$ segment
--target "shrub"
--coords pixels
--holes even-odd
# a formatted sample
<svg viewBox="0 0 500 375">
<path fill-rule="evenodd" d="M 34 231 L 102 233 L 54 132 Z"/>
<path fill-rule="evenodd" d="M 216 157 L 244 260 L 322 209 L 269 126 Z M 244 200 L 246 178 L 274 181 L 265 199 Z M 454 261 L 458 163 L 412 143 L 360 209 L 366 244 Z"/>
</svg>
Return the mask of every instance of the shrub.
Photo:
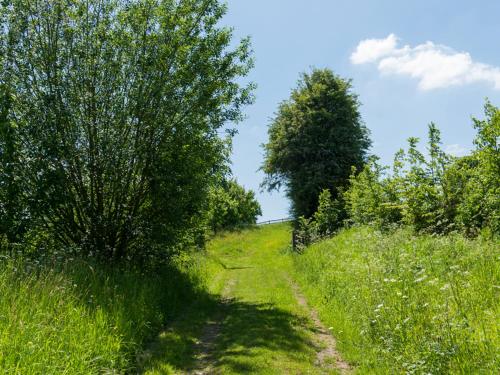
<svg viewBox="0 0 500 375">
<path fill-rule="evenodd" d="M 252 190 L 246 191 L 242 186 L 238 184 L 236 180 L 223 180 L 222 182 L 212 187 L 209 196 L 208 223 L 209 227 L 215 232 L 226 229 L 230 229 L 245 225 L 255 224 L 258 216 L 262 214 L 260 205 L 255 198 L 255 194 Z"/>
<path fill-rule="evenodd" d="M 332 199 L 331 193 L 328 189 L 324 189 L 319 196 L 318 209 L 314 214 L 312 219 L 313 219 L 318 235 L 323 237 L 328 236 L 333 234 L 343 225 L 343 221 L 345 214 L 342 203 L 337 199 Z"/>
<path fill-rule="evenodd" d="M 476 234 L 483 228 L 487 228 L 493 234 L 500 235 L 500 143 L 500 110 L 487 102 L 485 106 L 486 119 L 482 120 L 474 119 L 474 125 L 478 133 L 475 140 L 476 149 L 470 157 L 459 162 L 450 174 L 459 182 L 459 186 L 463 189 L 456 189 L 457 201 L 457 220 L 462 229 L 469 234 Z M 463 172 L 463 176 L 458 175 Z"/>
<path fill-rule="evenodd" d="M 410 138 L 407 152 L 401 150 L 396 154 L 392 175 L 385 174 L 387 168 L 379 166 L 376 159 L 372 157 L 359 174 L 353 173 L 350 179 L 350 186 L 343 195 L 351 224 L 371 224 L 381 228 L 386 228 L 403 223 L 409 225 L 417 232 L 436 233 L 441 234 L 459 230 L 469 235 L 476 235 L 483 230 L 497 236 L 500 232 L 500 154 L 498 142 L 500 138 L 500 110 L 487 103 L 485 107 L 486 120 L 474 120 L 474 125 L 478 132 L 475 140 L 476 148 L 471 155 L 459 158 L 448 155 L 440 148 L 440 132 L 434 124 L 429 124 L 429 137 L 427 149 L 427 158 L 418 148 L 418 138 Z"/>
<path fill-rule="evenodd" d="M 402 206 L 395 188 L 395 180 L 383 177 L 385 168 L 379 165 L 375 156 L 371 158 L 358 175 L 354 169 L 350 179 L 350 185 L 348 190 L 343 194 L 346 204 L 346 208 L 349 219 L 348 222 L 352 224 L 371 224 L 381 228 L 386 228 L 394 224 L 399 224 L 402 219 Z"/>
<path fill-rule="evenodd" d="M 341 201 L 337 199 L 332 199 L 332 195 L 328 189 L 324 189 L 319 196 L 318 209 L 311 218 L 300 217 L 295 221 L 294 238 L 294 245 L 296 250 L 300 251 L 312 243 L 329 236 L 333 235 L 342 226 L 345 219 L 345 208 Z"/>
</svg>

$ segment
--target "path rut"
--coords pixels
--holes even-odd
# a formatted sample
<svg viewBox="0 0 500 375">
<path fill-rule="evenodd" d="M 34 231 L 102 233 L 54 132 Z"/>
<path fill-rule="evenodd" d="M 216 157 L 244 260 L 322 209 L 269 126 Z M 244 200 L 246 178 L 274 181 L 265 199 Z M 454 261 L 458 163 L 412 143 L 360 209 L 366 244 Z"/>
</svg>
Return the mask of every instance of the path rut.
<svg viewBox="0 0 500 375">
<path fill-rule="evenodd" d="M 226 284 L 222 292 L 221 299 L 221 305 L 214 317 L 207 322 L 204 330 L 197 344 L 195 358 L 195 365 L 185 374 L 204 375 L 214 373 L 217 360 L 218 359 L 214 357 L 216 341 L 221 331 L 224 320 L 227 315 L 227 306 L 233 299 L 230 295 L 236 281 L 235 279 L 230 279 Z"/>
<path fill-rule="evenodd" d="M 227 234 L 213 240 L 207 250 L 213 265 L 221 265 L 207 277 L 207 290 L 220 291 L 216 295 L 208 294 L 210 311 L 202 310 L 205 304 L 193 304 L 182 317 L 161 335 L 155 344 L 144 357 L 144 373 L 155 375 L 167 373 L 203 375 L 208 374 L 315 374 L 350 373 L 352 369 L 337 351 L 335 339 L 321 322 L 316 311 L 309 305 L 292 277 L 294 273 L 292 260 L 285 250 L 289 240 L 288 226 L 280 225 Z"/>
<path fill-rule="evenodd" d="M 321 349 L 318 351 L 315 365 L 323 369 L 336 369 L 342 374 L 347 374 L 351 372 L 351 366 L 344 360 L 343 360 L 336 348 L 336 341 L 329 331 L 320 320 L 317 311 L 309 306 L 305 297 L 301 292 L 297 284 L 290 280 L 290 283 L 297 301 L 308 313 L 315 327 L 314 334 L 316 342 Z"/>
</svg>

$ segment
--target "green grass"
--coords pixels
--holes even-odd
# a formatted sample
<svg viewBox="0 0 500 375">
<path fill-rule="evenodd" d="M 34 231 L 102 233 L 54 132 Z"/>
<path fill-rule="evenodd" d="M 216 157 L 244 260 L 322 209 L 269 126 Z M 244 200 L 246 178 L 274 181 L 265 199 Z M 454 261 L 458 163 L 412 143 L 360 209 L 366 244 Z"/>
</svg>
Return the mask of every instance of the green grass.
<svg viewBox="0 0 500 375">
<path fill-rule="evenodd" d="M 410 374 L 495 373 L 500 366 L 500 244 L 480 239 L 468 240 L 458 236 L 438 237 L 414 236 L 404 229 L 385 235 L 368 228 L 354 228 L 308 248 L 303 255 L 289 254 L 290 228 L 284 223 L 219 235 L 210 242 L 206 252 L 179 256 L 173 264 L 154 273 L 133 271 L 124 267 L 113 269 L 78 260 L 68 261 L 57 269 L 32 263 L 1 259 L 0 267 L 0 372 L 8 374 L 47 374 L 140 373 L 155 374 L 192 373 L 199 366 L 197 343 L 206 339 L 207 321 L 219 321 L 219 328 L 212 338 L 207 358 L 212 365 L 211 372 L 222 374 L 256 373 L 261 374 L 312 374 L 333 372 L 328 369 L 318 369 L 315 363 L 318 347 L 309 313 L 298 303 L 291 284 L 294 277 L 327 327 L 331 327 L 341 354 L 354 368 L 356 373 L 406 373 Z"/>
<path fill-rule="evenodd" d="M 206 252 L 179 256 L 172 265 L 153 272 L 137 272 L 125 267 L 113 268 L 68 258 L 65 264 L 46 262 L 42 265 L 29 261 L 0 259 L 0 372 L 8 374 L 75 374 L 128 373 L 167 374 L 192 371 L 197 365 L 197 343 L 202 339 L 209 320 L 221 319 L 221 328 L 214 337 L 210 360 L 218 373 L 228 374 L 245 373 L 317 373 L 314 364 L 317 349 L 312 339 L 313 329 L 307 313 L 297 302 L 291 286 L 289 274 L 293 269 L 293 261 L 286 251 L 290 240 L 290 228 L 285 224 L 250 229 L 218 236 L 211 241 Z"/>
<path fill-rule="evenodd" d="M 381 234 L 369 228 L 353 228 L 342 232 L 338 235 L 308 248 L 303 255 L 294 256 L 296 275 L 312 304 L 316 306 L 323 321 L 332 328 L 343 357 L 356 366 L 358 373 L 456 374 L 497 374 L 500 364 L 500 244 L 479 239 L 467 240 L 459 236 L 436 237 L 428 236 L 413 236 L 409 231 L 399 230 L 392 234 Z"/>
<path fill-rule="evenodd" d="M 155 273 L 130 271 L 125 268 L 112 269 L 81 261 L 69 261 L 57 270 L 27 262 L 2 260 L 0 264 L 0 369 L 3 374 L 65 374 L 122 373 L 133 370 L 136 365 L 136 355 L 141 352 L 142 348 L 164 324 L 178 314 L 188 304 L 202 295 L 202 270 L 194 258 L 177 259 L 176 264 L 162 269 Z"/>
<path fill-rule="evenodd" d="M 277 224 L 217 236 L 209 245 L 207 251 L 208 287 L 215 305 L 209 315 L 195 306 L 185 317 L 161 334 L 149 361 L 143 368 L 147 374 L 165 374 L 179 372 L 192 373 L 196 366 L 193 356 L 195 352 L 193 345 L 203 335 L 206 319 L 219 316 L 222 321 L 220 331 L 214 339 L 209 361 L 214 365 L 210 373 L 227 374 L 255 373 L 260 374 L 307 374 L 325 373 L 314 367 L 317 349 L 312 339 L 313 328 L 306 311 L 298 304 L 290 283 L 290 274 L 293 270 L 293 261 L 287 252 L 291 237 L 289 225 Z M 175 350 L 176 344 L 184 349 Z"/>
<path fill-rule="evenodd" d="M 290 285 L 289 273 L 293 266 L 285 252 L 291 237 L 288 226 L 284 225 L 268 225 L 252 231 L 229 234 L 212 242 L 208 250 L 210 255 L 219 259 L 226 267 L 222 275 L 226 284 L 232 280 L 233 284 L 231 295 L 235 300 L 229 307 L 221 334 L 216 344 L 216 356 L 220 373 L 274 373 L 278 374 L 291 373 L 314 373 L 313 363 L 315 358 L 315 352 L 311 342 L 309 322 L 305 313 L 298 305 Z"/>
</svg>

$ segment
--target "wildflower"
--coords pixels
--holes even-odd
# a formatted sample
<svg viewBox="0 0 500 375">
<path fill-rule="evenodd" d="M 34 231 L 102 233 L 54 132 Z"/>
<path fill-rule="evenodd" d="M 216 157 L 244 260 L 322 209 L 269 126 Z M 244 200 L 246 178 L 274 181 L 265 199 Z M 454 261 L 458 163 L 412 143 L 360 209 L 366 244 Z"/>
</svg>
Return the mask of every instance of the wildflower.
<svg viewBox="0 0 500 375">
<path fill-rule="evenodd" d="M 426 279 L 427 277 L 428 276 L 424 275 L 423 276 L 415 280 L 415 283 L 418 283 Z"/>
</svg>

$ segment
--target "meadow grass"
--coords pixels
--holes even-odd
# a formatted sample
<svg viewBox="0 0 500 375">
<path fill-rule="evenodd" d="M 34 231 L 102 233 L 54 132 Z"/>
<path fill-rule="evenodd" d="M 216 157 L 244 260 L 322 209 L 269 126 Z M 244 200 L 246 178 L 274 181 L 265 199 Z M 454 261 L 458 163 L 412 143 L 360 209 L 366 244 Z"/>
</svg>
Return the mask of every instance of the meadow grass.
<svg viewBox="0 0 500 375">
<path fill-rule="evenodd" d="M 323 321 L 331 328 L 338 341 L 338 347 L 345 359 L 355 365 L 358 373 L 457 374 L 494 374 L 500 367 L 500 246 L 499 241 L 469 240 L 453 235 L 444 237 L 414 236 L 407 230 L 398 230 L 389 234 L 382 234 L 370 228 L 363 227 L 344 230 L 334 237 L 311 246 L 302 255 L 294 255 L 296 276 L 311 304 L 317 308 Z"/>
<path fill-rule="evenodd" d="M 358 373 L 383 374 L 496 373 L 500 365 L 499 350 L 500 247 L 498 242 L 450 237 L 414 236 L 404 229 L 385 235 L 367 227 L 344 230 L 335 237 L 311 246 L 301 255 L 288 252 L 290 229 L 285 223 L 218 235 L 210 242 L 206 252 L 179 256 L 171 264 L 154 271 L 141 272 L 124 267 L 108 267 L 87 261 L 71 260 L 57 267 L 4 259 L 0 260 L 0 372 L 8 374 L 56 374 L 127 373 L 167 374 L 193 370 L 196 363 L 196 348 L 208 321 L 219 315 L 224 322 L 214 340 L 211 355 L 218 373 L 321 373 L 315 366 L 316 351 L 309 314 L 298 304 L 290 283 L 295 279 L 323 322 L 336 337 L 339 351 Z"/>
<path fill-rule="evenodd" d="M 65 374 L 120 373 L 132 372 L 136 365 L 136 357 L 143 347 L 164 324 L 181 312 L 183 308 L 203 294 L 203 272 L 196 256 L 176 259 L 174 263 L 154 271 L 141 272 L 122 267 L 110 267 L 80 260 L 67 261 L 63 266 L 54 267 L 42 266 L 26 261 L 3 259 L 0 263 L 0 369 L 3 374 Z"/>
<path fill-rule="evenodd" d="M 196 305 L 160 334 L 149 359 L 142 368 L 146 374 L 156 375 L 176 373 L 243 374 L 315 374 L 334 373 L 334 370 L 318 369 L 315 363 L 318 347 L 314 339 L 315 329 L 306 310 L 298 303 L 291 284 L 290 274 L 293 270 L 293 261 L 287 251 L 291 239 L 290 226 L 286 224 L 276 224 L 219 234 L 209 243 L 205 254 L 207 277 L 207 289 L 215 305 L 210 313 Z M 203 339 L 207 321 L 220 321 L 219 329 L 211 335 L 210 349 L 206 354 L 211 367 L 207 369 L 203 363 L 200 369 L 196 359 L 196 343 Z"/>
</svg>

